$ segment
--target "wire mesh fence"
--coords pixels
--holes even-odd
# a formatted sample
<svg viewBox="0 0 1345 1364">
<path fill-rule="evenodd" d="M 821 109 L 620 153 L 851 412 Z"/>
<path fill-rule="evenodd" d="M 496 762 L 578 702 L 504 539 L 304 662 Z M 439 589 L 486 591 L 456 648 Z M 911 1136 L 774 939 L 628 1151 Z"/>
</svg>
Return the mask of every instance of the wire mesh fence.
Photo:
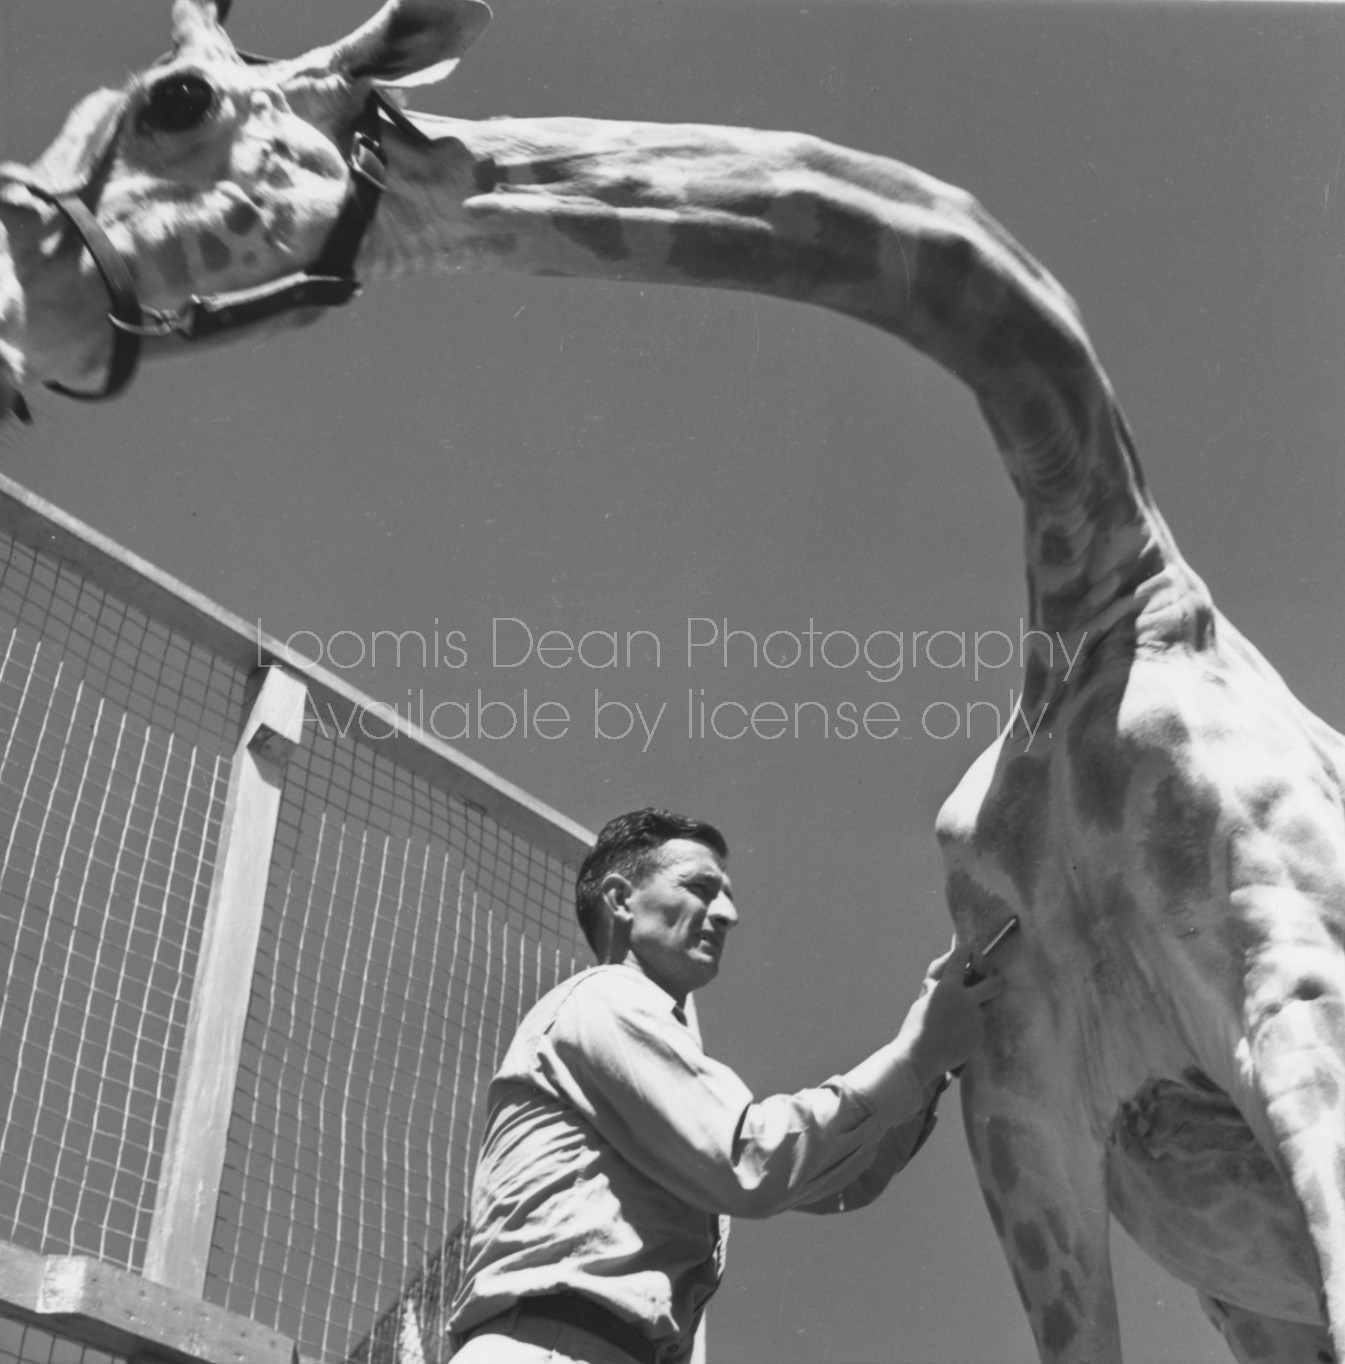
<svg viewBox="0 0 1345 1364">
<path fill-rule="evenodd" d="M 450 1292 L 484 1087 L 523 1012 L 541 992 L 582 965 L 585 953 L 568 904 L 585 833 L 437 744 L 409 731 L 370 741 L 357 726 L 324 725 L 316 716 L 372 703 L 337 680 L 309 669 L 313 719 L 285 769 L 219 1181 L 218 1204 L 199 1293 L 207 1301 L 289 1336 L 306 1359 L 415 1364 L 444 1357 L 438 1307 Z M 0 1078 L 0 1242 L 44 1255 L 84 1254 L 141 1273 L 154 1230 L 157 1197 L 207 915 L 221 851 L 258 640 L 239 622 L 13 486 L 0 480 Z M 0 1364 L 87 1364 L 77 1343 L 0 1314 Z"/>
<path fill-rule="evenodd" d="M 0 933 L 7 951 L 0 981 L 0 1238 L 34 1249 L 80 1251 L 135 1269 L 143 1257 L 173 1076 L 171 1058 L 179 1050 L 228 769 L 226 732 L 241 703 L 242 679 L 60 564 L 10 539 L 0 577 L 0 734 Z"/>
<path fill-rule="evenodd" d="M 0 1364 L 122 1364 L 122 1357 L 106 1351 L 72 1342 L 55 1332 L 0 1316 Z"/>
<path fill-rule="evenodd" d="M 323 1358 L 344 1358 L 407 1281 L 449 1238 L 464 1209 L 480 1100 L 525 1005 L 577 965 L 578 947 L 557 910 L 568 896 L 562 867 L 446 794 L 335 737 L 316 734 L 289 767 L 268 894 L 268 912 L 249 1014 L 208 1290 L 220 1303 L 272 1323 Z"/>
</svg>

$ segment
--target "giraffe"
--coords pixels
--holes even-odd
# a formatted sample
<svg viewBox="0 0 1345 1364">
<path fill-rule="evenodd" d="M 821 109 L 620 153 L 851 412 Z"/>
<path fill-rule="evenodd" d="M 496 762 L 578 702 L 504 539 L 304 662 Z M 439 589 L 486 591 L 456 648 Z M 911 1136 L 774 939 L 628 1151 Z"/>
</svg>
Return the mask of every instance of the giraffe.
<svg viewBox="0 0 1345 1364">
<path fill-rule="evenodd" d="M 1271 668 L 1215 607 L 1151 500 L 1119 405 L 1069 296 L 970 196 L 897 162 L 790 133 L 573 119 L 452 119 L 382 112 L 389 187 L 357 258 L 366 279 L 412 270 L 507 271 L 751 290 L 821 305 L 895 334 L 940 363 L 973 391 L 1022 504 L 1031 644 L 1020 712 L 959 783 L 937 819 L 958 938 L 980 945 L 1012 914 L 1023 927 L 999 964 L 1010 985 L 961 1081 L 966 1141 L 1043 1360 L 1104 1362 L 1120 1358 L 1106 1231 L 1114 1216 L 1155 1260 L 1192 1285 L 1237 1360 L 1345 1360 L 1345 932 L 1345 835 L 1341 806 L 1345 742 L 1299 704 Z M 0 410 L 15 410 L 25 382 L 95 383 L 112 361 L 104 284 L 67 225 L 32 186 L 76 186 L 116 243 L 150 306 L 172 310 L 192 291 L 244 289 L 282 276 L 320 251 L 352 176 L 344 153 L 374 85 L 438 78 L 460 58 L 486 19 L 474 0 L 392 0 L 353 36 L 291 61 L 251 66 L 234 55 L 217 2 L 176 0 L 173 51 L 124 90 L 90 97 L 35 167 L 7 170 L 0 206 Z"/>
</svg>

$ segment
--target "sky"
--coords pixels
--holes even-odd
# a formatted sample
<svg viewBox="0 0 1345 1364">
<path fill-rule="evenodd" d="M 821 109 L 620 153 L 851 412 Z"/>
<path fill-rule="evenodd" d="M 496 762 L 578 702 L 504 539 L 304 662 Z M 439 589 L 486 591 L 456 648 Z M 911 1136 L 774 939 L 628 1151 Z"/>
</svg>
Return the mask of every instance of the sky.
<svg viewBox="0 0 1345 1364">
<path fill-rule="evenodd" d="M 563 735 L 466 736 L 457 747 L 588 827 L 648 802 L 696 813 L 726 830 L 741 922 L 700 1012 L 708 1046 L 761 1094 L 813 1084 L 851 1065 L 894 1033 L 928 963 L 949 941 L 933 818 L 1019 687 L 1024 599 L 1019 511 L 971 398 L 954 381 L 889 337 L 823 312 L 752 295 L 501 276 L 385 283 L 312 329 L 144 369 L 130 395 L 103 407 L 30 393 L 38 425 L 0 434 L 0 470 L 282 640 L 398 707 L 488 701 L 571 715 Z M 973 191 L 1075 296 L 1132 425 L 1152 489 L 1190 563 L 1308 705 L 1345 728 L 1341 597 L 1345 571 L 1345 183 L 1345 110 L 1340 101 L 1345 9 L 1279 4 L 874 4 L 784 0 L 495 0 L 495 21 L 447 85 L 417 93 L 418 107 L 462 117 L 572 115 L 792 128 L 898 158 Z M 875 1206 L 850 1216 L 735 1224 L 728 1277 L 710 1317 L 717 1364 L 1027 1364 L 1036 1356 L 964 1151 L 955 1093 L 931 1144 Z M 7 0 L 0 16 L 0 155 L 31 159 L 87 88 L 117 82 L 166 46 L 167 2 Z M 1225 1359 L 1191 1292 L 1142 1259 L 1118 1230 L 1113 1247 L 1127 1359 L 1136 1364 Z M 373 0 L 237 0 L 230 27 L 241 47 L 286 56 L 339 36 L 365 19 Z M 376 630 L 460 631 L 466 666 L 417 669 L 367 648 Z M 696 727 L 699 703 L 804 705 L 799 735 L 735 738 L 730 705 L 717 734 Z M 844 739 L 839 719 L 875 705 L 873 732 Z M 786 666 L 810 629 L 830 652 Z M 609 668 L 604 633 L 640 639 Z M 604 702 L 663 717 L 650 737 L 621 710 Z M 485 728 L 503 735 L 508 713 L 497 705 Z"/>
</svg>

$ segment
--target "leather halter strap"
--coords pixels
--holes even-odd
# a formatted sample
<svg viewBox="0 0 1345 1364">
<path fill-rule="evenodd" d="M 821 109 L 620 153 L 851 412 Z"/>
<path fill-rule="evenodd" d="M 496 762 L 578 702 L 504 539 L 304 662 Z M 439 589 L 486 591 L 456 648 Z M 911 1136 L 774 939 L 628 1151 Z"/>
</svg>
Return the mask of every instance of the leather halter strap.
<svg viewBox="0 0 1345 1364">
<path fill-rule="evenodd" d="M 224 293 L 190 296 L 178 310 L 147 309 L 140 304 L 131 270 L 77 192 L 55 193 L 34 182 L 19 180 L 29 192 L 59 208 L 83 242 L 103 279 L 111 303 L 107 316 L 114 333 L 112 356 L 103 385 L 96 390 L 76 390 L 52 381 L 45 386 L 69 398 L 90 401 L 112 398 L 127 388 L 137 368 L 143 339 L 175 336 L 191 341 L 253 324 L 296 308 L 340 306 L 360 291 L 353 266 L 365 233 L 373 219 L 386 183 L 386 157 L 382 146 L 381 127 L 385 114 L 392 123 L 420 135 L 418 129 L 377 90 L 372 90 L 356 123 L 346 161 L 350 171 L 344 202 L 315 262 L 308 268 L 252 288 Z"/>
</svg>

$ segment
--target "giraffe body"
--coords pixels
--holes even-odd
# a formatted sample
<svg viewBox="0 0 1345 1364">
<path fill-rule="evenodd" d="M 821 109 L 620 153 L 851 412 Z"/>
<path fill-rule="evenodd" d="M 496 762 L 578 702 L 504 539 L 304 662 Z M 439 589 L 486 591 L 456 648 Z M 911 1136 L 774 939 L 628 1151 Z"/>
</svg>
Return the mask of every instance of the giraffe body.
<svg viewBox="0 0 1345 1364">
<path fill-rule="evenodd" d="M 970 196 L 895 162 L 792 134 L 574 119 L 414 120 L 421 136 L 388 126 L 389 188 L 360 260 L 361 274 L 501 270 L 756 290 L 831 308 L 904 338 L 963 380 L 976 396 L 1023 506 L 1031 641 L 1020 715 L 959 783 L 937 820 L 959 938 L 981 945 L 1014 913 L 1023 927 L 997 964 L 1010 983 L 962 1080 L 967 1137 L 982 1188 L 1044 1360 L 1108 1364 L 1120 1355 L 1106 1234 L 1114 1215 L 1151 1255 L 1192 1286 L 1238 1360 L 1345 1360 L 1345 740 L 1309 714 L 1213 604 L 1150 500 L 1117 403 L 1068 296 Z M 24 188 L 25 176 L 77 185 L 121 246 L 150 305 L 176 307 L 187 294 L 262 284 L 302 266 L 324 237 L 346 190 L 344 150 L 371 83 L 435 77 L 450 68 L 485 22 L 476 0 L 392 0 L 351 38 L 291 61 L 249 68 L 234 55 L 212 0 L 176 0 L 173 53 L 125 90 L 90 97 L 43 159 L 0 189 L 0 415 L 33 379 L 85 380 L 107 362 L 106 297 L 82 247 Z"/>
<path fill-rule="evenodd" d="M 940 813 L 950 904 L 960 935 L 983 942 L 1009 912 L 1022 917 L 1021 947 L 1002 967 L 1011 982 L 983 1051 L 964 1072 L 964 1112 L 972 1159 L 1045 1359 L 1116 1359 L 1116 1323 L 1108 1285 L 1106 1230 L 1109 1211 L 1151 1256 L 1211 1300 L 1235 1304 L 1250 1320 L 1295 1323 L 1313 1343 L 1313 1353 L 1246 1353 L 1245 1358 L 1317 1359 L 1328 1347 L 1319 1264 L 1338 1242 L 1342 1134 L 1339 1107 L 1345 974 L 1340 739 L 1295 702 L 1283 684 L 1189 579 L 1188 634 L 1174 641 L 1171 616 L 1158 611 L 1164 640 L 1146 641 L 1145 610 L 1112 629 L 1128 636 L 1122 647 L 1087 649 L 1052 701 L 1024 696 L 1047 711 L 1034 737 L 1021 724 L 977 763 Z"/>
</svg>

